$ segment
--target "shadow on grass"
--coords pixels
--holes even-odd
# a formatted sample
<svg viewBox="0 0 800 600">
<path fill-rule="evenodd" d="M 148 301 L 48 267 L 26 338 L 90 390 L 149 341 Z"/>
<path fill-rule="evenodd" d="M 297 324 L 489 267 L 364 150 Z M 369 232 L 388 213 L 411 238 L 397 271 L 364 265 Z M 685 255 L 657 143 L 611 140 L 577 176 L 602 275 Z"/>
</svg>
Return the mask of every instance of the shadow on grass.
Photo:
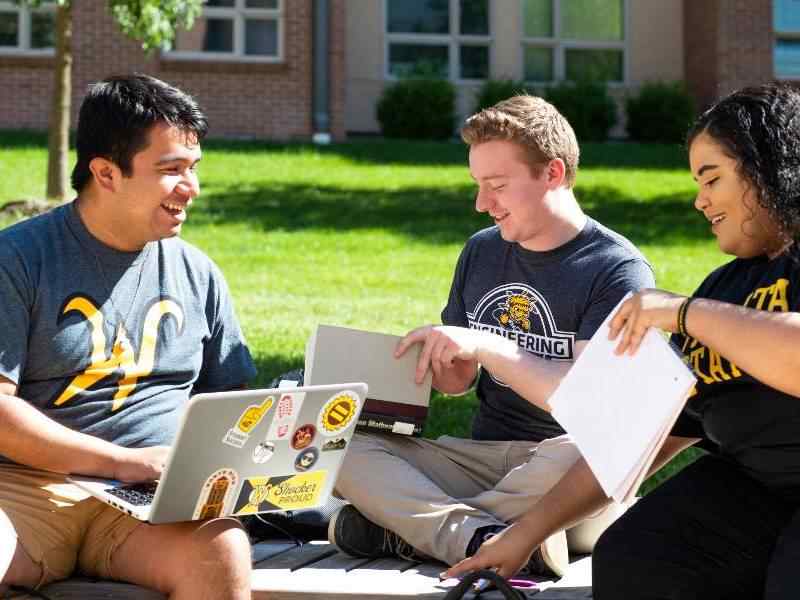
<svg viewBox="0 0 800 600">
<path fill-rule="evenodd" d="M 193 223 L 226 222 L 245 222 L 266 231 L 355 231 L 367 229 L 390 231 L 432 244 L 462 244 L 473 232 L 492 224 L 487 216 L 474 211 L 472 186 L 460 186 L 432 188 L 409 188 L 369 192 L 338 187 L 302 185 L 273 186 L 239 191 L 234 188 L 206 193 L 193 217 Z M 645 200 L 624 195 L 612 186 L 594 186 L 579 190 L 579 199 L 586 212 L 602 223 L 626 236 L 635 244 L 675 244 L 708 239 L 708 224 L 692 206 L 692 198 L 682 194 L 666 195 Z"/>
<path fill-rule="evenodd" d="M 376 138 L 322 146 L 298 143 L 284 144 L 255 141 L 209 140 L 203 144 L 207 150 L 247 153 L 278 153 L 286 155 L 314 153 L 341 157 L 355 163 L 380 165 L 435 166 L 468 166 L 468 147 L 459 140 L 441 142 L 386 139 Z M 590 168 L 687 169 L 688 160 L 685 149 L 681 145 L 643 144 L 629 142 L 581 143 L 580 166 Z"/>
<path fill-rule="evenodd" d="M 203 143 L 204 149 L 225 152 L 297 155 L 313 153 L 343 157 L 355 163 L 381 165 L 393 164 L 429 166 L 433 165 L 462 166 L 467 167 L 468 148 L 458 139 L 443 142 L 400 140 L 377 138 L 355 139 L 347 142 L 321 146 L 304 143 L 276 143 L 263 140 L 235 140 L 210 138 Z M 628 142 L 581 143 L 581 166 L 602 168 L 671 169 L 687 169 L 686 151 L 679 145 L 643 144 Z M 40 148 L 47 152 L 47 132 L 24 130 L 1 130 L 0 135 L 0 149 Z M 74 134 L 70 143 L 74 149 Z"/>
</svg>

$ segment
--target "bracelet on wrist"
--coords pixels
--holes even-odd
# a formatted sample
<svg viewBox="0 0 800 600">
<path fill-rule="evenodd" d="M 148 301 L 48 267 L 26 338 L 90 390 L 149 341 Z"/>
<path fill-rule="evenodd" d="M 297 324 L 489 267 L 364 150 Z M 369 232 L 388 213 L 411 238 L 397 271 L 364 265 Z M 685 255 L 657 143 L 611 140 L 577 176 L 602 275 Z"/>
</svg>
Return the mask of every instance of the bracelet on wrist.
<svg viewBox="0 0 800 600">
<path fill-rule="evenodd" d="M 686 324 L 686 319 L 689 306 L 696 298 L 692 297 L 687 297 L 682 303 L 679 308 L 678 313 L 677 319 L 678 333 L 686 337 L 689 335 L 687 331 Z"/>
</svg>

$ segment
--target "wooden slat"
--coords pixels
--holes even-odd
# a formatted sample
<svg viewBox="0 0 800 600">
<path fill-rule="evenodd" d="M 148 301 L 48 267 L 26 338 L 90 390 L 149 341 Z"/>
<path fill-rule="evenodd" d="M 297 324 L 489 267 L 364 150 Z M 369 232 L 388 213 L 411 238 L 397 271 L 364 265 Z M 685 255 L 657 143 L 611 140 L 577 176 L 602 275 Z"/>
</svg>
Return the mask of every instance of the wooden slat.
<svg viewBox="0 0 800 600">
<path fill-rule="evenodd" d="M 327 543 L 318 544 L 314 543 L 308 543 L 299 548 L 296 547 L 288 551 L 280 553 L 264 561 L 260 561 L 257 566 L 258 570 L 266 569 L 275 570 L 285 569 L 292 571 L 302 568 L 315 562 L 337 553 L 335 546 Z"/>
<path fill-rule="evenodd" d="M 41 591 L 53 600 L 166 600 L 165 596 L 157 592 L 141 587 L 129 584 L 113 582 L 100 581 L 77 578 L 47 585 Z M 34 597 L 25 595 L 20 598 L 34 600 Z"/>
<path fill-rule="evenodd" d="M 395 559 L 383 559 L 375 561 L 368 561 L 347 556 L 339 552 L 326 556 L 324 551 L 316 548 L 315 552 L 322 552 L 321 558 L 308 563 L 309 551 L 301 552 L 291 551 L 286 555 L 295 554 L 308 564 L 291 572 L 289 567 L 295 563 L 283 555 L 261 563 L 253 576 L 253 600 L 316 600 L 340 598 L 350 600 L 378 600 L 382 598 L 408 597 L 440 599 L 448 590 L 440 584 L 437 576 L 430 576 L 422 573 L 418 564 Z M 442 570 L 441 566 L 430 565 L 422 568 L 438 574 Z"/>
<path fill-rule="evenodd" d="M 261 563 L 278 555 L 291 550 L 297 547 L 296 543 L 283 541 L 271 541 L 267 542 L 263 542 L 253 545 L 251 552 L 252 561 L 255 569 Z"/>
</svg>

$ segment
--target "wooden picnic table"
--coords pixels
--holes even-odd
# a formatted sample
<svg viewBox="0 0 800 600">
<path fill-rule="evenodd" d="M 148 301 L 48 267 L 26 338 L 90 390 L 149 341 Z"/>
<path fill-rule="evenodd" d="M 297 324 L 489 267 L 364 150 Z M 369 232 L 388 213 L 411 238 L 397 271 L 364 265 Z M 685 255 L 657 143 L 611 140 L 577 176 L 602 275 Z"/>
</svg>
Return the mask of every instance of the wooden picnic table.
<svg viewBox="0 0 800 600">
<path fill-rule="evenodd" d="M 454 580 L 439 581 L 438 575 L 445 567 L 440 563 L 421 563 L 395 559 L 357 559 L 344 554 L 326 542 L 311 542 L 299 547 L 293 543 L 272 541 L 256 544 L 253 549 L 254 568 L 252 582 L 253 600 L 396 600 L 403 597 L 439 600 L 458 582 Z M 42 591 L 53 600 L 165 600 L 163 595 L 140 587 L 127 584 L 76 578 L 46 586 Z M 541 589 L 524 592 L 527 597 L 539 600 L 591 600 L 591 557 L 582 557 L 572 562 L 566 576 L 557 582 L 539 578 Z M 483 600 L 500 600 L 503 595 L 496 591 L 486 591 L 478 596 Z M 470 592 L 465 598 L 476 598 Z"/>
</svg>

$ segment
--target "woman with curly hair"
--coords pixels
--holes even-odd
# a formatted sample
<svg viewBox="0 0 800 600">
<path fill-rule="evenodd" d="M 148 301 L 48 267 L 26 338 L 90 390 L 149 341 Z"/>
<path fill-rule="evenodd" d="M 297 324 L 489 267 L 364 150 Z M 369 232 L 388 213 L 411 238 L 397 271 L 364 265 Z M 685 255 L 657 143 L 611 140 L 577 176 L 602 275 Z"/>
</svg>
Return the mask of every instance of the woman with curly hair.
<svg viewBox="0 0 800 600">
<path fill-rule="evenodd" d="M 700 187 L 694 205 L 708 220 L 721 250 L 735 259 L 711 273 L 690 298 L 654 289 L 643 291 L 626 301 L 611 321 L 611 337 L 619 336 L 618 352 L 635 352 L 647 328 L 655 326 L 675 333 L 672 339 L 682 350 L 699 381 L 672 434 L 697 439 L 709 452 L 639 502 L 601 537 L 594 560 L 594 600 L 641 598 L 800 599 L 800 295 L 800 101 L 800 93 L 788 87 L 768 85 L 735 91 L 704 113 L 690 131 L 688 141 L 691 173 Z"/>
<path fill-rule="evenodd" d="M 722 251 L 736 258 L 710 274 L 691 297 L 653 289 L 641 291 L 626 301 L 612 318 L 610 336 L 618 340 L 617 353 L 635 353 L 648 327 L 674 332 L 672 341 L 681 349 L 699 381 L 654 464 L 662 465 L 683 448 L 695 444 L 709 452 L 636 503 L 600 537 L 593 554 L 593 596 L 595 600 L 737 599 L 798 600 L 800 592 L 800 245 L 800 93 L 787 86 L 766 85 L 736 91 L 702 114 L 687 136 L 691 171 L 699 189 L 693 205 L 708 221 Z M 503 533 L 483 545 L 476 555 L 451 568 L 446 575 L 458 575 L 470 570 L 492 567 L 505 577 L 513 574 L 543 538 L 608 502 L 582 458 L 546 496 Z"/>
</svg>

